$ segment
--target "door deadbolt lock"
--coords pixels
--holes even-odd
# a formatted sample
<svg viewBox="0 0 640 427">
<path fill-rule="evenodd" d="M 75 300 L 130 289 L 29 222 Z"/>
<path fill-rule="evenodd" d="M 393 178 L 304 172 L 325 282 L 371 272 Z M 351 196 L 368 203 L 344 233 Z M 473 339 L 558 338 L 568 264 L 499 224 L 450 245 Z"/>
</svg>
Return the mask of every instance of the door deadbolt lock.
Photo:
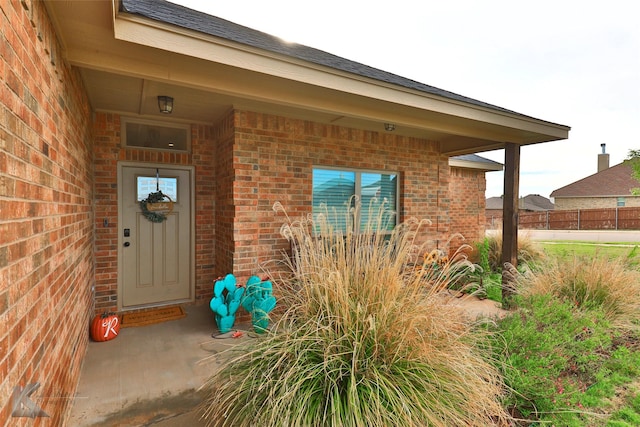
<svg viewBox="0 0 640 427">
<path fill-rule="evenodd" d="M 124 237 L 130 237 L 130 230 L 129 228 L 125 228 L 124 231 Z"/>
</svg>

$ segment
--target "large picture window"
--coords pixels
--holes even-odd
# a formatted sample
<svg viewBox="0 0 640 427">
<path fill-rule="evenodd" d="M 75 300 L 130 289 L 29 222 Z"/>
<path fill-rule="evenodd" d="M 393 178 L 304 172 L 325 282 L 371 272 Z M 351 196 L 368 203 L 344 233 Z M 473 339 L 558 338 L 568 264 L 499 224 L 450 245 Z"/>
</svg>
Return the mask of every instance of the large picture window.
<svg viewBox="0 0 640 427">
<path fill-rule="evenodd" d="M 391 231 L 396 225 L 398 174 L 395 173 L 313 168 L 313 215 L 315 219 L 320 214 L 328 215 L 329 221 L 336 231 L 345 232 L 354 222 L 360 226 L 356 229 L 363 232 L 371 219 L 373 225 L 380 225 L 385 229 L 377 231 Z M 376 219 L 384 202 L 385 210 L 382 223 L 378 224 Z M 354 210 L 357 199 L 360 204 L 360 208 Z"/>
</svg>

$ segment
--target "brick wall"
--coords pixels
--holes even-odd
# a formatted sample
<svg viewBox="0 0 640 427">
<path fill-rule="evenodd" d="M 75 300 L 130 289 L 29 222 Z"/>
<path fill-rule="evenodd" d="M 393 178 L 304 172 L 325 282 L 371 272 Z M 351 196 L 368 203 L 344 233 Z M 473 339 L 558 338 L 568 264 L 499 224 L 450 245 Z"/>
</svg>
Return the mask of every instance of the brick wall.
<svg viewBox="0 0 640 427">
<path fill-rule="evenodd" d="M 0 379 L 0 426 L 16 426 L 61 425 L 76 389 L 82 360 L 88 342 L 88 326 L 92 304 L 91 287 L 93 283 L 93 186 L 91 118 L 88 102 L 78 72 L 60 59 L 60 48 L 42 2 L 1 0 L 0 5 Z M 49 414 L 50 418 L 11 418 L 13 388 L 40 382 L 40 387 L 30 398 Z"/>
<path fill-rule="evenodd" d="M 219 123 L 211 127 L 193 126 L 193 136 L 205 131 L 206 137 L 192 142 L 193 154 L 177 155 L 169 159 L 176 164 L 201 164 L 196 170 L 196 190 L 199 207 L 204 200 L 211 204 L 197 208 L 196 249 L 197 271 L 206 266 L 206 270 L 197 273 L 196 292 L 200 300 L 207 301 L 211 296 L 211 286 L 216 277 L 234 272 L 242 283 L 252 274 L 264 275 L 264 264 L 280 258 L 289 245 L 279 234 L 284 217 L 276 215 L 272 208 L 275 202 L 281 202 L 292 218 L 311 212 L 312 166 L 341 166 L 349 168 L 396 171 L 400 173 L 400 220 L 412 216 L 431 219 L 433 223 L 422 236 L 435 247 L 447 241 L 449 229 L 449 170 L 446 157 L 439 154 L 437 142 L 326 125 L 306 121 L 244 111 L 233 111 Z M 95 123 L 96 147 L 96 263 L 96 311 L 115 309 L 117 301 L 117 188 L 114 178 L 118 160 L 166 162 L 163 153 L 120 147 L 120 116 L 97 113 Z M 102 227 L 103 217 L 109 217 L 110 228 Z"/>
<path fill-rule="evenodd" d="M 452 200 L 450 209 L 451 223 L 451 233 L 460 233 L 465 239 L 456 238 L 452 239 L 452 249 L 458 247 L 463 243 L 472 244 L 480 240 L 484 237 L 485 224 L 485 207 L 486 201 L 485 197 L 486 183 L 485 172 L 480 170 L 460 168 L 453 167 L 450 173 L 450 196 Z"/>
<path fill-rule="evenodd" d="M 219 132 L 210 126 L 198 125 L 191 125 L 191 153 L 148 150 L 122 146 L 120 137 L 121 129 L 120 115 L 96 112 L 94 121 L 95 145 L 95 182 L 96 201 L 95 206 L 96 250 L 96 281 L 95 312 L 117 311 L 118 234 L 121 229 L 118 225 L 117 182 L 117 166 L 119 161 L 190 166 L 195 166 L 195 251 L 195 296 L 197 301 L 207 301 L 211 298 L 213 280 L 216 276 L 215 269 L 215 258 L 216 226 L 214 218 L 216 207 L 215 189 L 217 184 L 214 165 L 214 132 Z M 108 225 L 103 226 L 106 218 Z"/>
<path fill-rule="evenodd" d="M 280 235 L 280 226 L 285 218 L 276 216 L 272 208 L 277 200 L 284 205 L 289 215 L 294 217 L 311 211 L 312 166 L 342 166 L 349 168 L 396 171 L 400 173 L 400 220 L 412 216 L 431 219 L 434 223 L 424 234 L 434 248 L 446 242 L 449 229 L 447 157 L 437 154 L 438 143 L 392 135 L 324 125 L 305 121 L 241 111 L 235 111 L 213 127 L 192 125 L 192 152 L 181 154 L 122 147 L 120 139 L 120 115 L 96 112 L 94 121 L 95 147 L 95 172 L 96 286 L 95 313 L 117 309 L 117 241 L 119 228 L 117 222 L 117 162 L 121 160 L 196 166 L 196 298 L 205 303 L 211 296 L 212 283 L 215 278 L 233 271 L 242 282 L 252 274 L 263 275 L 262 264 L 281 257 L 281 251 L 288 249 L 288 244 Z"/>
<path fill-rule="evenodd" d="M 216 127 L 215 168 L 215 195 L 216 199 L 215 222 L 216 233 L 215 240 L 215 259 L 217 276 L 222 276 L 233 272 L 233 260 L 235 248 L 234 241 L 235 237 L 234 228 L 235 206 L 233 197 L 234 177 L 234 160 L 233 141 L 234 135 L 233 131 L 235 124 L 233 112 L 231 113 Z"/>
<path fill-rule="evenodd" d="M 398 172 L 400 177 L 400 222 L 411 216 L 431 219 L 434 223 L 424 230 L 422 238 L 429 241 L 432 247 L 443 246 L 447 239 L 450 227 L 449 210 L 449 169 L 447 157 L 440 154 L 437 142 L 399 136 L 387 133 L 366 131 L 244 111 L 234 111 L 234 120 L 236 124 L 233 148 L 228 140 L 224 145 L 225 159 L 233 158 L 234 181 L 228 178 L 223 188 L 228 192 L 231 186 L 235 203 L 233 215 L 217 219 L 217 230 L 230 233 L 228 219 L 233 217 L 234 252 L 225 251 L 223 256 L 230 259 L 221 260 L 221 265 L 233 266 L 233 271 L 242 283 L 252 274 L 263 275 L 261 267 L 265 262 L 281 258 L 281 251 L 288 249 L 288 244 L 280 235 L 280 227 L 284 221 L 284 216 L 275 214 L 272 208 L 275 202 L 281 202 L 290 217 L 295 218 L 312 211 L 312 171 L 314 166 L 326 166 Z"/>
</svg>

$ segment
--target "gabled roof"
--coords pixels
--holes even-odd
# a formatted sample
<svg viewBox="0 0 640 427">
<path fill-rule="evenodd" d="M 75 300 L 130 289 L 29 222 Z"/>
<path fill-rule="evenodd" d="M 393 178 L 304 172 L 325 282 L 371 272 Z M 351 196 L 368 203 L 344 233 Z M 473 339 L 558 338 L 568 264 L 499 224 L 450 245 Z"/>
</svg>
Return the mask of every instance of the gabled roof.
<svg viewBox="0 0 640 427">
<path fill-rule="evenodd" d="M 565 186 L 555 190 L 551 193 L 551 197 L 557 198 L 574 197 L 618 197 L 631 196 L 631 189 L 640 187 L 640 183 L 632 177 L 633 170 L 629 163 L 624 162 Z"/>
<path fill-rule="evenodd" d="M 519 209 L 529 211 L 543 211 L 554 210 L 555 206 L 549 199 L 537 194 L 531 194 L 519 199 Z M 503 210 L 503 197 L 492 197 L 487 199 L 486 200 L 485 210 Z"/>
<path fill-rule="evenodd" d="M 555 207 L 553 203 L 547 198 L 537 194 L 531 194 L 526 196 L 522 200 L 524 205 L 527 210 L 535 211 L 544 210 L 554 210 Z"/>
<path fill-rule="evenodd" d="M 210 15 L 169 2 L 161 0 L 121 0 L 121 11 L 142 16 L 154 20 L 178 26 L 183 28 L 200 32 L 271 52 L 280 54 L 350 73 L 454 100 L 524 117 L 528 116 L 494 105 L 463 96 L 390 73 L 313 48 L 298 44 L 284 41 L 277 37 Z"/>
<path fill-rule="evenodd" d="M 503 208 L 503 201 L 502 197 L 491 197 L 486 199 L 485 209 L 490 210 L 502 210 Z"/>
</svg>

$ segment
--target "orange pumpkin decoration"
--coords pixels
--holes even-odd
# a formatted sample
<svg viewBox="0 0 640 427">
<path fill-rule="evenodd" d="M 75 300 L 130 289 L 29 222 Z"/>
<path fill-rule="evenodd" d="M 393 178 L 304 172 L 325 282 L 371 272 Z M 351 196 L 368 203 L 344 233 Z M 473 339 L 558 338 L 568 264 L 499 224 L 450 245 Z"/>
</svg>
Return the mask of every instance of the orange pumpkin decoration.
<svg viewBox="0 0 640 427">
<path fill-rule="evenodd" d="M 118 335 L 120 328 L 120 322 L 119 318 L 115 313 L 109 312 L 105 312 L 95 316 L 91 324 L 90 332 L 92 340 L 99 342 L 107 341 L 113 339 Z"/>
</svg>

